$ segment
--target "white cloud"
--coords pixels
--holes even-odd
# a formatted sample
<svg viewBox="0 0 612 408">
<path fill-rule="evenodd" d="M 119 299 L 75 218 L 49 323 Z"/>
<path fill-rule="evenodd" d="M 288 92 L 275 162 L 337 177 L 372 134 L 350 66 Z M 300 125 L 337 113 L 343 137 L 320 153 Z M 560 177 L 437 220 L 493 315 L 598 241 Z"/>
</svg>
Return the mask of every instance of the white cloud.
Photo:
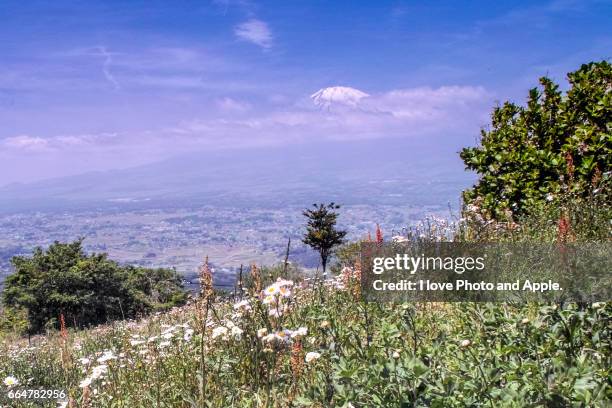
<svg viewBox="0 0 612 408">
<path fill-rule="evenodd" d="M 17 135 L 19 136 L 10 137 L 3 140 L 2 144 L 6 147 L 16 149 L 31 151 L 39 151 L 46 150 L 48 146 L 48 141 L 44 138 L 26 135 Z"/>
<path fill-rule="evenodd" d="M 266 23 L 260 20 L 252 19 L 235 26 L 234 32 L 237 37 L 241 39 L 255 44 L 265 49 L 270 48 L 273 42 L 273 37 L 271 32 Z"/>
<path fill-rule="evenodd" d="M 359 95 L 358 99 L 351 99 L 349 105 L 344 98 L 330 98 L 322 109 L 316 98 L 308 104 L 304 103 L 284 106 L 264 113 L 253 111 L 239 115 L 197 119 L 186 121 L 169 131 L 186 142 L 207 144 L 213 142 L 218 145 L 242 145 L 287 143 L 310 140 L 345 140 L 390 137 L 419 137 L 426 138 L 452 134 L 478 134 L 481 125 L 485 123 L 491 103 L 491 96 L 484 88 L 467 86 L 447 86 L 436 88 L 421 88 L 401 89 L 369 95 L 352 87 L 351 94 Z M 318 96 L 329 93 L 321 92 L 313 95 Z"/>
<path fill-rule="evenodd" d="M 251 109 L 251 105 L 246 102 L 236 100 L 228 97 L 224 97 L 216 101 L 217 106 L 223 111 L 232 112 L 238 113 L 245 112 Z"/>
<path fill-rule="evenodd" d="M 112 53 L 108 52 L 105 46 L 99 46 L 98 49 L 100 55 L 104 57 L 104 60 L 102 68 L 103 73 L 105 78 L 113 87 L 116 90 L 120 89 L 120 85 L 111 72 L 110 68 L 113 61 L 112 58 Z"/>
<path fill-rule="evenodd" d="M 117 140 L 117 133 L 101 133 L 99 134 L 63 135 L 45 138 L 37 136 L 21 135 L 10 137 L 0 140 L 0 146 L 13 150 L 19 150 L 29 152 L 40 152 L 59 151 L 78 148 L 87 149 L 92 148 L 97 149 L 102 145 L 108 145 Z"/>
<path fill-rule="evenodd" d="M 260 103 L 249 103 L 228 97 L 212 100 L 212 109 L 204 109 L 202 115 L 173 125 L 113 133 L 58 135 L 44 138 L 35 136 L 21 135 L 0 140 L 0 155 L 20 163 L 27 163 L 35 153 L 38 160 L 49 159 L 64 162 L 74 157 L 88 157 L 92 164 L 89 169 L 127 167 L 171 157 L 185 152 L 228 148 L 280 145 L 298 142 L 312 142 L 336 140 L 344 141 L 383 138 L 397 138 L 421 140 L 431 144 L 439 143 L 438 139 L 455 139 L 459 145 L 471 142 L 485 122 L 493 102 L 493 96 L 481 87 L 463 86 L 444 86 L 436 88 L 423 87 L 366 93 L 355 89 L 358 99 L 346 104 L 344 99 L 332 100 L 329 109 L 321 109 L 306 95 L 300 100 L 278 104 L 267 102 L 264 96 Z M 78 171 L 88 171 L 87 162 Z"/>
<path fill-rule="evenodd" d="M 428 87 L 394 90 L 363 100 L 365 107 L 375 111 L 388 113 L 399 119 L 412 120 L 435 120 L 447 118 L 456 112 L 465 110 L 465 108 L 486 99 L 487 93 L 482 87 L 460 86 L 445 86 L 434 89 Z"/>
</svg>

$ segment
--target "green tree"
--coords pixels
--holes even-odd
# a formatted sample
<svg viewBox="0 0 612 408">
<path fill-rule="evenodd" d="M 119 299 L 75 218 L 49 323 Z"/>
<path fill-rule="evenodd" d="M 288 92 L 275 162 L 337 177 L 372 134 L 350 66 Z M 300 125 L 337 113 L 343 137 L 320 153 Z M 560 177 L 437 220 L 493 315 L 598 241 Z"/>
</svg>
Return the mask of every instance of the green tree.
<svg viewBox="0 0 612 408">
<path fill-rule="evenodd" d="M 166 308 L 185 301 L 186 295 L 182 289 L 182 282 L 176 271 L 164 269 L 151 269 L 123 266 L 114 261 L 108 259 L 106 254 L 85 255 L 81 239 L 71 243 L 54 242 L 46 251 L 41 248 L 35 249 L 31 257 L 16 256 L 11 260 L 16 272 L 6 278 L 2 299 L 6 308 L 26 309 L 31 333 L 38 332 L 46 326 L 54 325 L 62 313 L 67 325 L 80 327 L 102 323 L 112 320 L 133 317 L 153 310 Z"/>
<path fill-rule="evenodd" d="M 578 70 L 568 74 L 569 89 L 564 95 L 557 84 L 545 77 L 540 79 L 541 89 L 536 88 L 530 89 L 526 107 L 507 102 L 493 110 L 490 130 L 481 130 L 481 146 L 462 149 L 460 155 L 468 169 L 476 171 L 480 176 L 478 183 L 463 194 L 464 202 L 483 214 L 487 218 L 502 220 L 523 215 L 542 206 L 544 202 L 564 194 L 572 194 L 586 196 L 598 191 L 598 184 L 604 174 L 612 168 L 612 66 L 608 61 L 585 64 Z"/>
<path fill-rule="evenodd" d="M 327 205 L 323 204 L 313 204 L 314 209 L 307 209 L 303 211 L 303 215 L 307 218 L 307 223 L 306 232 L 302 241 L 319 253 L 322 265 L 323 273 L 325 273 L 328 260 L 335 247 L 343 243 L 346 235 L 346 231 L 338 230 L 336 227 L 338 213 L 334 211 L 341 207 L 333 202 Z"/>
</svg>

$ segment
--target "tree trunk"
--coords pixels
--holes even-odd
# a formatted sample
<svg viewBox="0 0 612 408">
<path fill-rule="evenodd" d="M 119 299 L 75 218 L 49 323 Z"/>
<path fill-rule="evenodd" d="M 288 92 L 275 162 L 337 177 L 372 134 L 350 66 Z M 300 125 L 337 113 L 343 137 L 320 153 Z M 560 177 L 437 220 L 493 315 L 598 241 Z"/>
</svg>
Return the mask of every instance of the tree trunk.
<svg viewBox="0 0 612 408">
<path fill-rule="evenodd" d="M 328 257 L 327 253 L 321 253 L 322 266 L 322 270 L 323 276 L 325 276 L 326 270 L 327 261 Z"/>
</svg>

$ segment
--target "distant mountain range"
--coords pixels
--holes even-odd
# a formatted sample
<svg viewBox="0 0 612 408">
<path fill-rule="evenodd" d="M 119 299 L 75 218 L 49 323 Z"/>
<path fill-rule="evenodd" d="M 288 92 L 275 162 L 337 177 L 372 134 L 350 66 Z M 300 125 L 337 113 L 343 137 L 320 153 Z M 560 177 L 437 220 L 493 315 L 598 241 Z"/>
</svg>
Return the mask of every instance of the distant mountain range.
<svg viewBox="0 0 612 408">
<path fill-rule="evenodd" d="M 466 173 L 458 156 L 452 151 L 443 151 L 415 141 L 391 139 L 365 141 L 301 144 L 279 147 L 240 149 L 211 152 L 198 152 L 155 163 L 128 169 L 91 173 L 24 184 L 12 184 L 0 188 L 0 212 L 20 212 L 34 210 L 67 210 L 73 208 L 154 207 L 202 205 L 261 206 L 307 205 L 316 201 L 334 201 L 346 204 L 387 204 L 444 205 L 449 201 L 458 202 L 460 192 L 474 181 L 473 175 Z M 438 146 L 449 146 L 448 142 Z"/>
</svg>

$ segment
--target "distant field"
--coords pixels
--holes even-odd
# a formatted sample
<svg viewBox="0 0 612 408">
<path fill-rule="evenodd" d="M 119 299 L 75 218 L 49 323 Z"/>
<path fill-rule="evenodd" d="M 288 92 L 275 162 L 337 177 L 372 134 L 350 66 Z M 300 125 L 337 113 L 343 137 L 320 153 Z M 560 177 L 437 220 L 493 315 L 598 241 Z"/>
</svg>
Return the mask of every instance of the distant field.
<svg viewBox="0 0 612 408">
<path fill-rule="evenodd" d="M 55 241 L 71 241 L 82 237 L 87 251 L 108 253 L 111 258 L 120 262 L 152 267 L 174 267 L 189 280 L 193 279 L 204 257 L 208 255 L 212 264 L 217 268 L 217 283 L 222 285 L 232 281 L 236 269 L 252 262 L 262 265 L 270 265 L 283 260 L 288 238 L 292 240 L 290 260 L 308 268 L 316 268 L 319 258 L 301 243 L 304 220 L 299 207 L 277 208 L 240 208 L 207 206 L 198 208 L 154 209 L 120 209 L 91 211 L 26 213 L 0 216 L 0 277 L 10 273 L 10 258 L 15 255 L 28 255 L 35 246 L 46 246 Z M 398 233 L 402 227 L 415 223 L 427 214 L 449 215 L 448 209 L 441 207 L 429 207 L 350 205 L 342 208 L 340 219 L 342 227 L 348 230 L 350 239 L 360 238 L 374 231 L 376 223 L 380 223 L 388 234 Z"/>
</svg>

